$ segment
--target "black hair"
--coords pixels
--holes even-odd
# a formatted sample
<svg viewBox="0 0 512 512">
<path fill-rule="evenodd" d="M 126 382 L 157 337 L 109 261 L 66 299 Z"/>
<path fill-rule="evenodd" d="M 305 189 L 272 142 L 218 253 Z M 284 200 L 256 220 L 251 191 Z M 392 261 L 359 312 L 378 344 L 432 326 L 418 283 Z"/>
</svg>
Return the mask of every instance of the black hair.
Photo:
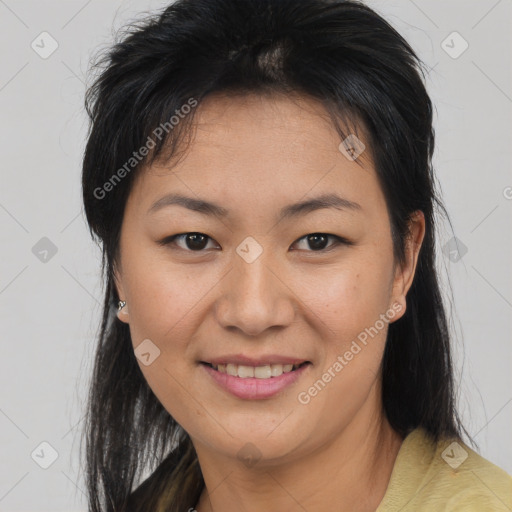
<svg viewBox="0 0 512 512">
<path fill-rule="evenodd" d="M 364 131 L 389 213 L 396 261 L 402 262 L 411 214 L 420 209 L 425 216 L 426 230 L 404 316 L 390 324 L 382 364 L 382 404 L 391 427 L 403 436 L 422 426 L 435 441 L 446 435 L 461 439 L 463 428 L 457 412 L 448 324 L 435 263 L 435 237 L 437 213 L 445 215 L 432 165 L 434 147 L 433 108 L 424 83 L 425 67 L 408 43 L 388 22 L 362 2 L 338 0 L 179 0 L 160 11 L 128 26 L 116 43 L 93 66 L 101 71 L 86 93 L 85 106 L 91 122 L 83 160 L 83 203 L 91 234 L 101 247 L 105 294 L 85 424 L 87 489 L 91 512 L 129 510 L 186 510 L 195 504 L 204 486 L 195 450 L 187 433 L 168 413 L 150 389 L 138 365 L 130 339 L 129 327 L 116 318 L 117 293 L 114 278 L 125 205 L 137 173 L 159 159 L 168 160 L 184 146 L 193 126 L 194 115 L 204 99 L 212 94 L 299 94 L 319 101 L 331 118 L 342 139 L 357 125 Z M 144 471 L 156 468 L 150 477 L 132 494 Z M 151 149 L 145 156 L 137 151 L 144 147 Z"/>
</svg>

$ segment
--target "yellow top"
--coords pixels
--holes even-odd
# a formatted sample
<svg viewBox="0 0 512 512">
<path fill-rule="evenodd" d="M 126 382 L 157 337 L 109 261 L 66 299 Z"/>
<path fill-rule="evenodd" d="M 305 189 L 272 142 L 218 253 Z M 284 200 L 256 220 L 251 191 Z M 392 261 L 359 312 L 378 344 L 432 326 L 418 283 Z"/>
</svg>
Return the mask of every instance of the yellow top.
<svg viewBox="0 0 512 512">
<path fill-rule="evenodd" d="M 428 438 L 425 431 L 420 427 L 411 432 L 404 440 L 397 456 L 386 492 L 376 512 L 503 512 L 512 512 L 512 477 L 503 470 L 481 456 L 463 443 L 451 440 L 440 441 L 437 445 Z"/>
</svg>

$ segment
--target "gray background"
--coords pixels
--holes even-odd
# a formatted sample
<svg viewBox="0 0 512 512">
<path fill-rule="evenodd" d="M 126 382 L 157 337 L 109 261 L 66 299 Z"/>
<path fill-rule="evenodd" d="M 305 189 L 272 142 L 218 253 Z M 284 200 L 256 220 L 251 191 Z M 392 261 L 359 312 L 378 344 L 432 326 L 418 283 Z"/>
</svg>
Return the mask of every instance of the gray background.
<svg viewBox="0 0 512 512">
<path fill-rule="evenodd" d="M 0 71 L 0 132 L 1 156 L 0 221 L 2 245 L 0 275 L 0 335 L 2 346 L 0 401 L 1 452 L 0 481 L 0 511 L 86 511 L 84 484 L 78 457 L 85 394 L 101 307 L 100 252 L 90 239 L 81 210 L 80 173 L 87 123 L 82 106 L 89 60 L 94 53 L 111 42 L 115 30 L 145 11 L 163 7 L 166 1 L 40 1 L 0 0 L 0 33 L 2 64 Z M 510 331 L 512 326 L 511 247 L 512 178 L 511 173 L 511 0 L 447 1 L 370 1 L 406 38 L 432 70 L 427 85 L 437 109 L 436 122 L 437 144 L 435 164 L 459 244 L 451 247 L 453 234 L 446 225 L 439 233 L 439 243 L 452 249 L 438 254 L 445 284 L 449 275 L 454 289 L 454 349 L 460 393 L 460 410 L 465 424 L 480 446 L 482 455 L 512 474 L 512 392 Z M 35 39 L 39 52 L 51 50 L 51 39 L 40 40 L 45 30 L 58 42 L 58 49 L 45 60 L 30 46 Z M 460 55 L 464 42 L 451 32 L 457 31 L 470 46 Z M 46 470 L 39 466 L 53 462 Z M 58 455 L 54 462 L 52 448 Z"/>
</svg>

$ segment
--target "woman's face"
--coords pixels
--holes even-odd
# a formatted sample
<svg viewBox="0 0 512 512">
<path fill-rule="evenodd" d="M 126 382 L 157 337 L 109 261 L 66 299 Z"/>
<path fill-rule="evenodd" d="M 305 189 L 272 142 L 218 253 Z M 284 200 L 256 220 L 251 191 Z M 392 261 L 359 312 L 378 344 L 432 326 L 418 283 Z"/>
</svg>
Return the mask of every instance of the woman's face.
<svg viewBox="0 0 512 512">
<path fill-rule="evenodd" d="M 381 417 L 380 368 L 389 323 L 398 320 L 405 311 L 405 295 L 411 283 L 424 229 L 422 214 L 411 225 L 412 236 L 405 266 L 394 265 L 390 224 L 384 197 L 367 149 L 354 161 L 339 149 L 340 137 L 317 102 L 303 98 L 224 97 L 215 96 L 200 105 L 195 117 L 197 130 L 189 148 L 176 165 L 155 165 L 140 173 L 127 202 L 121 233 L 121 258 L 116 280 L 120 298 L 127 301 L 127 313 L 118 317 L 128 323 L 141 370 L 159 401 L 192 438 L 199 454 L 209 452 L 220 458 L 258 458 L 261 464 L 275 464 L 300 456 L 334 440 L 345 428 L 365 425 Z M 219 206 L 193 210 L 164 198 L 172 193 Z M 227 368 L 244 376 L 256 371 L 256 377 L 229 376 L 202 363 L 249 363 Z M 278 365 L 287 362 L 310 362 L 292 373 Z M 314 200 L 321 197 L 328 202 L 322 207 Z"/>
</svg>

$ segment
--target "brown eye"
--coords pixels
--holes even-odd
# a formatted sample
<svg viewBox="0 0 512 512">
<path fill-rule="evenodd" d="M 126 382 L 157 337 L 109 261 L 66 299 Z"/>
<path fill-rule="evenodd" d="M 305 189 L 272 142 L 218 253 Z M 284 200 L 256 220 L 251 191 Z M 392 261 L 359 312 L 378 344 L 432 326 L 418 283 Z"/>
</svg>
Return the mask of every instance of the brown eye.
<svg viewBox="0 0 512 512">
<path fill-rule="evenodd" d="M 202 233 L 194 232 L 189 232 L 191 233 L 186 233 L 174 235 L 166 238 L 158 242 L 161 245 L 167 246 L 170 245 L 178 245 L 179 249 L 187 250 L 193 252 L 199 252 L 206 248 L 208 241 L 213 239 Z M 185 242 L 180 246 L 175 242 L 179 240 Z"/>
<path fill-rule="evenodd" d="M 169 236 L 158 242 L 161 246 L 176 246 L 180 249 L 191 252 L 200 252 L 207 248 L 208 242 L 214 240 L 203 233 L 195 232 L 190 232 Z M 310 252 L 326 252 L 334 248 L 339 245 L 353 245 L 353 242 L 336 235 L 321 233 L 313 233 L 305 236 L 294 243 L 297 244 L 300 242 L 306 242 L 308 247 L 301 249 Z M 333 242 L 329 245 L 329 239 Z M 181 241 L 181 245 L 176 242 Z"/>
<path fill-rule="evenodd" d="M 348 240 L 338 236 L 330 234 L 320 233 L 313 233 L 305 236 L 300 239 L 296 243 L 304 241 L 308 244 L 309 249 L 313 252 L 327 251 L 341 244 L 346 245 L 353 245 L 353 243 Z M 328 239 L 332 239 L 334 242 L 328 247 Z"/>
</svg>

